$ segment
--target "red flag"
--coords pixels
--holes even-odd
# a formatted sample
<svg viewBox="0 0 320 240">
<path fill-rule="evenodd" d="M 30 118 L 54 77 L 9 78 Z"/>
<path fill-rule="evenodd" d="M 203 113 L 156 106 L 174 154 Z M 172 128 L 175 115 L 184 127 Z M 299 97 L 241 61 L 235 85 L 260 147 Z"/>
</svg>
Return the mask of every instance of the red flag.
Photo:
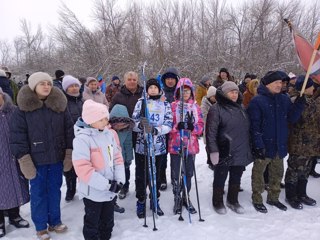
<svg viewBox="0 0 320 240">
<path fill-rule="evenodd" d="M 313 52 L 315 49 L 308 40 L 303 37 L 297 30 L 293 28 L 291 24 L 288 26 L 290 26 L 292 30 L 292 34 L 295 47 L 300 64 L 305 71 L 307 71 Z M 310 77 L 317 80 L 320 84 L 320 53 L 318 50 L 316 53 L 315 59 L 310 72 Z"/>
</svg>

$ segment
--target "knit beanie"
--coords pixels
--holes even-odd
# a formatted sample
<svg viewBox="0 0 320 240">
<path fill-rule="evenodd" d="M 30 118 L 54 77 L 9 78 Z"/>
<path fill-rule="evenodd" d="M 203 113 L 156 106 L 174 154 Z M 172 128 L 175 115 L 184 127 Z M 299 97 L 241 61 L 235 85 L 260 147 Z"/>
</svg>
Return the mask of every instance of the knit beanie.
<svg viewBox="0 0 320 240">
<path fill-rule="evenodd" d="M 295 85 L 295 89 L 299 91 L 301 91 L 304 81 L 305 77 L 305 75 L 300 75 L 299 77 L 298 75 Z M 306 88 L 304 89 L 308 89 L 308 88 L 313 86 L 314 84 L 313 80 L 309 77 L 307 81 Z"/>
<path fill-rule="evenodd" d="M 68 87 L 71 85 L 76 84 L 80 87 L 81 85 L 80 81 L 76 78 L 70 75 L 66 75 L 65 77 L 64 75 L 62 82 L 62 86 L 64 91 L 67 92 Z"/>
<path fill-rule="evenodd" d="M 88 125 L 96 122 L 104 118 L 110 119 L 109 118 L 109 112 L 107 106 L 103 104 L 99 103 L 96 102 L 90 99 L 84 102 L 83 107 L 82 114 L 82 118 L 87 125 L 88 123 Z"/>
<path fill-rule="evenodd" d="M 226 68 L 221 68 L 219 71 L 219 73 L 224 72 L 228 74 L 229 74 L 228 69 Z"/>
<path fill-rule="evenodd" d="M 5 71 L 0 69 L 0 77 L 6 77 L 6 75 Z"/>
<path fill-rule="evenodd" d="M 214 86 L 210 86 L 208 89 L 207 94 L 207 98 L 209 98 L 216 95 L 216 90 L 217 90 Z"/>
<path fill-rule="evenodd" d="M 154 86 L 158 87 L 160 93 L 161 88 L 159 82 L 155 79 L 153 78 L 148 80 L 146 85 L 147 89 L 148 91 L 148 88 L 152 85 L 156 85 Z"/>
<path fill-rule="evenodd" d="M 51 77 L 48 73 L 42 72 L 38 72 L 31 74 L 29 78 L 28 79 L 28 84 L 29 88 L 33 91 L 35 90 L 36 85 L 42 81 L 49 81 L 53 86 L 53 81 Z"/>
<path fill-rule="evenodd" d="M 118 76 L 113 76 L 112 79 L 113 80 L 111 81 L 120 80 Z"/>
<path fill-rule="evenodd" d="M 267 85 L 276 81 L 281 80 L 282 82 L 282 78 L 283 76 L 277 71 L 270 71 L 268 72 L 267 72 L 265 76 L 261 79 L 261 82 L 265 85 Z"/>
<path fill-rule="evenodd" d="M 221 89 L 224 94 L 226 94 L 231 91 L 235 90 L 239 91 L 239 90 L 238 86 L 233 82 L 231 81 L 227 81 L 221 85 Z"/>
<path fill-rule="evenodd" d="M 97 81 L 98 83 L 97 79 L 96 79 L 92 77 L 87 77 L 86 82 L 87 87 L 89 85 L 91 81 Z"/>
<path fill-rule="evenodd" d="M 56 70 L 55 73 L 56 79 L 59 79 L 63 77 L 65 73 L 64 72 L 63 70 Z"/>
</svg>

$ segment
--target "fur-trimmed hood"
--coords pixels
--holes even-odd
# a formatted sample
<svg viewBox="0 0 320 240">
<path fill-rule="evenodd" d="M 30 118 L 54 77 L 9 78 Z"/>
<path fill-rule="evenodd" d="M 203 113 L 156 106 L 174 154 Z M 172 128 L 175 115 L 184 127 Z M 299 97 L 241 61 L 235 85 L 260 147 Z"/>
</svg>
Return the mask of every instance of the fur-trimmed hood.
<svg viewBox="0 0 320 240">
<path fill-rule="evenodd" d="M 3 95 L 4 103 L 1 107 L 0 105 L 0 111 L 7 113 L 8 112 L 12 111 L 15 107 L 12 102 L 12 99 L 10 97 L 7 93 L 2 93 Z"/>
<path fill-rule="evenodd" d="M 30 89 L 28 85 L 24 85 L 20 90 L 17 97 L 17 102 L 19 109 L 23 111 L 30 112 L 34 111 L 43 107 L 43 103 L 44 104 L 53 111 L 58 113 L 61 112 L 65 111 L 67 105 L 67 101 L 66 97 L 61 90 L 60 91 L 57 87 L 53 87 L 50 93 L 46 99 L 45 101 L 40 100 L 35 92 Z"/>
</svg>

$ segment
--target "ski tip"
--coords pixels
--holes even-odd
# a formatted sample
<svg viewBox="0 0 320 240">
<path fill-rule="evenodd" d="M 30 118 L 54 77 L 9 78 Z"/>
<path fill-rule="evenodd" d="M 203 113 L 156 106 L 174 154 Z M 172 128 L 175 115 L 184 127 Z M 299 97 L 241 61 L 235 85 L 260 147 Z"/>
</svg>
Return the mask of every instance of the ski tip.
<svg viewBox="0 0 320 240">
<path fill-rule="evenodd" d="M 154 226 L 153 231 L 156 231 L 159 230 L 155 227 Z"/>
<path fill-rule="evenodd" d="M 149 226 L 145 224 L 142 226 L 146 228 Z"/>
</svg>

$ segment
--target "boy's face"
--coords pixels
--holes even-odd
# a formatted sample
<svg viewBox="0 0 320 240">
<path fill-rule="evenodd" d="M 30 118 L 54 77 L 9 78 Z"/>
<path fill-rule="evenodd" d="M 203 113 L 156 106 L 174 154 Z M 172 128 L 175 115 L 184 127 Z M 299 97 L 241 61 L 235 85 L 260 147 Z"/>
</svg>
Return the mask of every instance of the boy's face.
<svg viewBox="0 0 320 240">
<path fill-rule="evenodd" d="M 157 86 L 155 85 L 151 85 L 150 87 L 149 85 L 148 91 L 148 95 L 151 96 L 155 96 L 159 95 L 159 90 Z"/>
</svg>

